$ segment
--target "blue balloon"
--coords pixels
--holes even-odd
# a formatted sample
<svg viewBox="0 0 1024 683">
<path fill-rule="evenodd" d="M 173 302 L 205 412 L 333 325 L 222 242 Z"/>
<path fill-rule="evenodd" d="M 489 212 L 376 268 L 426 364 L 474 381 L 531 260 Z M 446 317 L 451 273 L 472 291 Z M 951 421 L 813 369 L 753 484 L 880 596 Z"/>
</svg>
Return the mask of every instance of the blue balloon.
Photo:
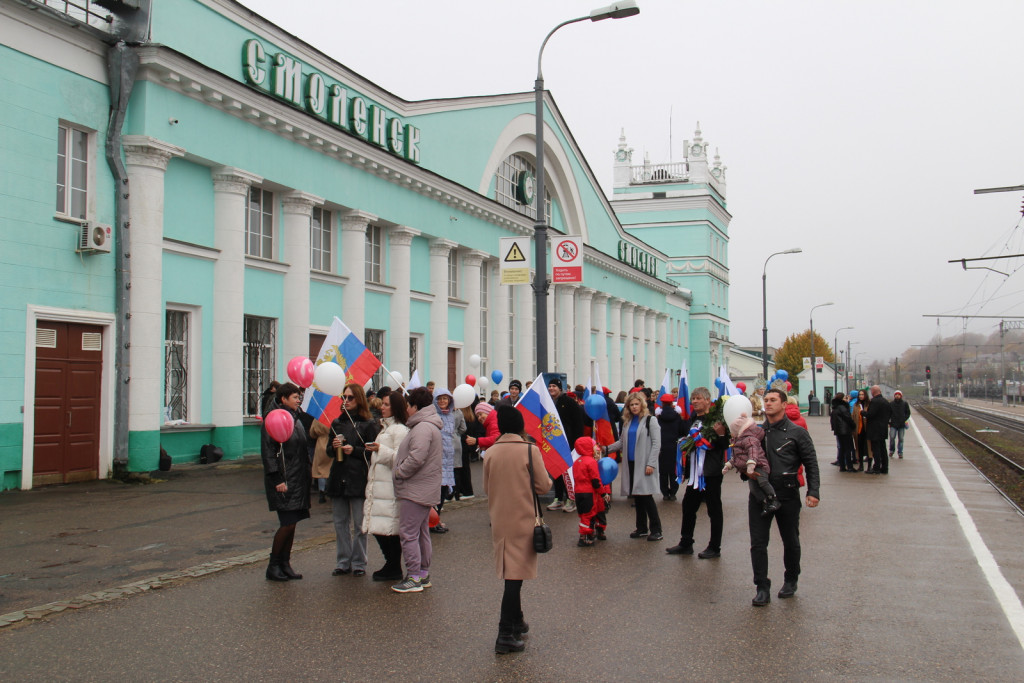
<svg viewBox="0 0 1024 683">
<path fill-rule="evenodd" d="M 600 477 L 602 484 L 607 485 L 611 484 L 617 476 L 619 469 L 618 464 L 613 457 L 603 457 L 598 463 Z"/>
<path fill-rule="evenodd" d="M 607 406 L 605 399 L 602 395 L 593 394 L 586 399 L 584 405 L 584 409 L 587 415 L 593 420 L 608 419 Z"/>
<path fill-rule="evenodd" d="M 494 384 L 500 384 L 503 379 L 503 372 L 499 370 L 493 370 L 491 374 L 491 378 Z"/>
<path fill-rule="evenodd" d="M 777 370 L 776 374 L 778 378 L 784 381 L 788 380 L 788 371 L 784 370 Z"/>
<path fill-rule="evenodd" d="M 723 381 L 720 377 L 715 379 L 715 385 L 718 389 L 723 387 Z"/>
</svg>

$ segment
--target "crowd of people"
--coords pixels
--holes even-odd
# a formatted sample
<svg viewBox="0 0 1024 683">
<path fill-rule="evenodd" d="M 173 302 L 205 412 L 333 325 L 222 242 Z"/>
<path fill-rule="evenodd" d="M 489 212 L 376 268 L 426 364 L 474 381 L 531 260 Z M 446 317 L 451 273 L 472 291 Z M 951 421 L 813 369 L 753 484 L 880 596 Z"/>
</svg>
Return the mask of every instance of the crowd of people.
<svg viewBox="0 0 1024 683">
<path fill-rule="evenodd" d="M 840 472 L 862 472 L 884 475 L 889 474 L 889 461 L 893 458 L 903 459 L 904 450 L 904 438 L 911 411 L 908 403 L 904 400 L 902 390 L 894 390 L 892 402 L 883 397 L 881 387 L 875 385 L 870 388 L 870 399 L 866 389 L 860 390 L 848 399 L 843 392 L 838 392 L 831 402 L 830 424 L 837 441 L 837 459 L 830 464 L 839 467 Z"/>
<path fill-rule="evenodd" d="M 748 512 L 756 607 L 770 603 L 767 548 L 773 518 L 785 546 L 783 598 L 794 596 L 800 571 L 799 515 L 801 507 L 800 488 L 806 484 L 808 508 L 819 504 L 819 475 L 814 447 L 798 408 L 782 389 L 759 386 L 751 396 L 752 413 L 728 426 L 717 412 L 709 390 L 699 386 L 690 393 L 689 415 L 682 410 L 675 391 L 657 396 L 640 381 L 613 400 L 607 387 L 592 388 L 605 402 L 609 419 L 591 419 L 584 409 L 584 386 L 567 391 L 556 376 L 547 387 L 566 436 L 579 457 L 569 471 L 552 480 L 515 404 L 525 389 L 519 380 L 510 380 L 508 393 L 478 399 L 458 410 L 448 389 L 430 384 L 407 391 L 381 391 L 368 397 L 361 385 L 344 386 L 341 414 L 328 426 L 301 412 L 301 389 L 292 384 L 273 385 L 264 396 L 263 412 L 282 407 L 292 415 L 296 429 L 284 444 L 271 439 L 263 428 L 262 450 L 268 505 L 280 517 L 265 577 L 275 582 L 302 579 L 289 562 L 297 522 L 308 517 L 314 485 L 322 502 L 330 501 L 336 537 L 335 575 L 365 576 L 367 569 L 367 535 L 375 537 L 385 564 L 372 573 L 372 580 L 389 582 L 396 593 L 415 593 L 431 587 L 432 535 L 450 530 L 440 517 L 446 501 L 473 498 L 471 464 L 483 459 L 483 485 L 488 504 L 497 577 L 504 581 L 496 653 L 522 651 L 528 627 L 521 609 L 522 582 L 537 576 L 537 555 L 533 546 L 533 529 L 540 514 L 538 495 L 555 492 L 548 510 L 579 514 L 579 547 L 593 547 L 606 539 L 613 488 L 602 477 L 601 458 L 614 458 L 620 496 L 633 508 L 634 523 L 629 538 L 656 542 L 665 539 L 655 494 L 670 502 L 682 491 L 680 541 L 665 550 L 670 555 L 693 555 L 698 511 L 703 504 L 710 520 L 710 539 L 697 558 L 711 560 L 721 556 L 723 527 L 722 486 L 726 472 L 735 467 L 750 484 Z M 875 446 L 880 403 L 859 400 L 833 409 L 841 469 L 849 471 L 863 450 L 857 444 L 864 423 L 864 439 Z M 678 445 L 690 435 L 706 433 L 693 457 L 680 457 Z M 902 458 L 902 429 L 894 427 L 893 440 Z M 885 412 L 887 422 L 902 409 L 895 400 Z M 888 472 L 884 457 L 874 456 L 878 472 Z"/>
</svg>

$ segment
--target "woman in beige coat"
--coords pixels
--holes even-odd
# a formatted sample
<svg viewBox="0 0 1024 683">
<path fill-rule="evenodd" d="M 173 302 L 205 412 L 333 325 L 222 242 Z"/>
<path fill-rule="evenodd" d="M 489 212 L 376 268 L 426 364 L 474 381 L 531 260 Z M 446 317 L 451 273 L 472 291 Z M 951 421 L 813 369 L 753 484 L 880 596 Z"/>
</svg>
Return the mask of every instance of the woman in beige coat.
<svg viewBox="0 0 1024 683">
<path fill-rule="evenodd" d="M 497 653 L 519 652 L 525 648 L 522 637 L 528 630 L 521 608 L 522 580 L 537 578 L 537 554 L 533 548 L 533 531 L 536 516 L 534 497 L 549 490 L 552 482 L 546 471 L 541 450 L 521 436 L 525 423 L 519 411 L 509 406 L 500 406 L 494 412 L 501 435 L 488 450 L 484 463 L 484 488 L 488 501 L 497 577 L 504 580 L 504 592 L 501 604 L 498 637 L 494 648 Z M 533 460 L 533 480 L 531 488 L 528 458 Z"/>
</svg>

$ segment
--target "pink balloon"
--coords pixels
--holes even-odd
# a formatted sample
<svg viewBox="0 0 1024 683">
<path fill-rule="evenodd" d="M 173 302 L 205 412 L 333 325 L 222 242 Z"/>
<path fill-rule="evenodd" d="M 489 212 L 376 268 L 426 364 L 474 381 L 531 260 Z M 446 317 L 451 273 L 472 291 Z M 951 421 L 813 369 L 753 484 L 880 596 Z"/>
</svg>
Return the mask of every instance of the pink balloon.
<svg viewBox="0 0 1024 683">
<path fill-rule="evenodd" d="M 298 386 L 304 388 L 308 388 L 312 383 L 314 378 L 315 368 L 314 364 L 307 357 L 298 356 L 290 360 L 287 366 L 287 373 L 290 379 Z"/>
<path fill-rule="evenodd" d="M 465 379 L 465 383 L 471 386 L 475 386 L 476 384 L 476 378 L 474 375 L 470 374 L 468 375 L 467 375 Z"/>
<path fill-rule="evenodd" d="M 264 424 L 269 435 L 277 442 L 283 443 L 291 437 L 294 427 L 294 420 L 291 414 L 287 410 L 281 409 L 276 409 L 267 414 L 264 420 Z"/>
</svg>

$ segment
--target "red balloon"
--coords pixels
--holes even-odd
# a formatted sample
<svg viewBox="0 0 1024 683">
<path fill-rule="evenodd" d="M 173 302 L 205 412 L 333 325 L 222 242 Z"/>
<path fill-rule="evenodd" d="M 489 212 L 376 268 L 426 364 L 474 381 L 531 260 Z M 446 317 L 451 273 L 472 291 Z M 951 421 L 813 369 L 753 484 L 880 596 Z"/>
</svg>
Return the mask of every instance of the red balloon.
<svg viewBox="0 0 1024 683">
<path fill-rule="evenodd" d="M 264 425 L 269 435 L 277 442 L 283 443 L 291 437 L 294 429 L 294 420 L 291 414 L 287 410 L 281 409 L 276 409 L 268 413 L 264 421 Z"/>
<path fill-rule="evenodd" d="M 435 508 L 431 507 L 428 518 L 428 524 L 430 528 L 436 527 L 439 524 L 440 520 L 439 514 Z"/>
<path fill-rule="evenodd" d="M 290 379 L 298 386 L 304 388 L 308 388 L 313 382 L 315 371 L 315 366 L 307 357 L 297 356 L 290 360 L 287 366 L 287 373 Z"/>
<path fill-rule="evenodd" d="M 738 382 L 737 381 L 736 386 L 741 392 L 745 393 L 747 388 L 746 384 L 743 382 Z"/>
<path fill-rule="evenodd" d="M 471 386 L 475 386 L 476 384 L 476 378 L 474 375 L 470 374 L 468 375 L 467 375 L 465 379 L 465 383 Z"/>
<path fill-rule="evenodd" d="M 792 391 L 792 384 L 790 381 L 786 381 L 786 385 L 785 383 L 787 393 Z"/>
</svg>

